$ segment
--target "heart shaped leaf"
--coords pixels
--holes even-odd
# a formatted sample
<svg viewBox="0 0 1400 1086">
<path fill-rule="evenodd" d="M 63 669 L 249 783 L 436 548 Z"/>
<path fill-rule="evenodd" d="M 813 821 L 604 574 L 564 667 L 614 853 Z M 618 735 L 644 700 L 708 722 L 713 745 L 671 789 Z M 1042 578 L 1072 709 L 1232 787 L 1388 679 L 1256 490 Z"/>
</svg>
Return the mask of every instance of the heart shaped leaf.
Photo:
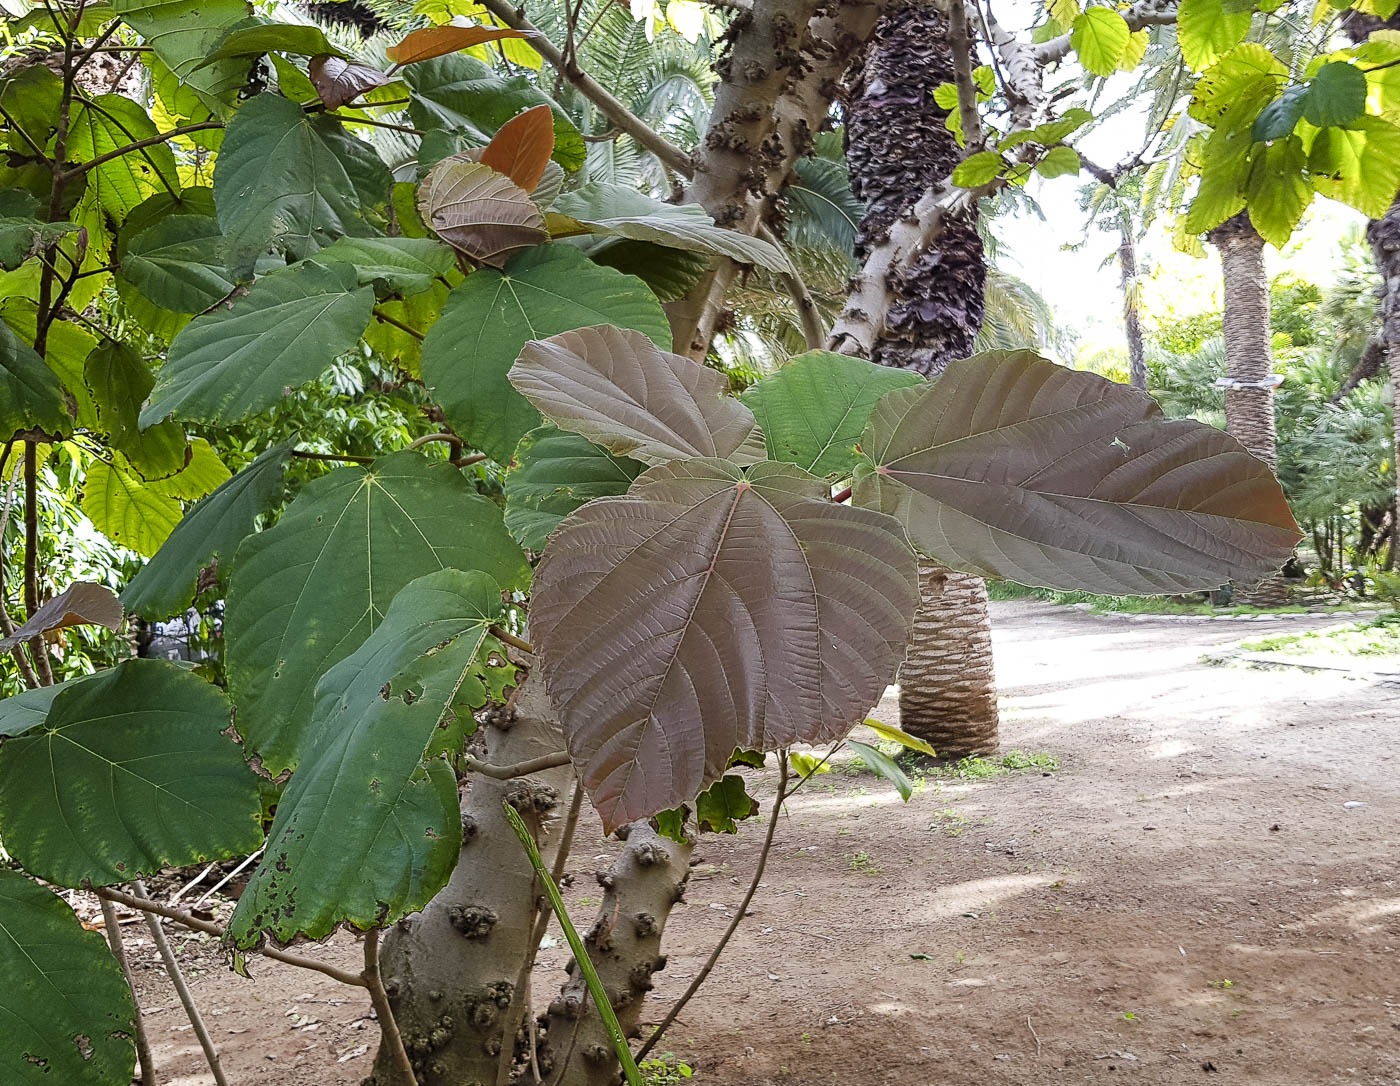
<svg viewBox="0 0 1400 1086">
<path fill-rule="evenodd" d="M 916 562 L 896 521 L 883 515 L 830 502 L 826 483 L 790 465 L 763 462 L 745 472 L 726 460 L 699 459 L 663 465 L 643 473 L 626 496 L 599 499 L 574 512 L 557 530 L 535 577 L 530 628 L 551 697 L 560 712 L 573 763 L 607 830 L 692 800 L 708 781 L 721 777 L 735 749 L 770 750 L 794 743 L 831 741 L 862 721 L 886 688 L 903 656 L 918 595 Z"/>
<path fill-rule="evenodd" d="M 513 118 L 500 128 L 480 156 L 480 162 L 509 178 L 528 193 L 534 193 L 550 161 L 554 146 L 553 113 L 548 105 L 537 105 Z"/>
<path fill-rule="evenodd" d="M 956 569 L 1059 589 L 1111 593 L 1172 593 L 1215 588 L 1230 579 L 1249 583 L 1280 568 L 1300 536 L 1281 490 L 1269 469 L 1224 432 L 1191 420 L 1168 420 L 1146 394 L 1086 372 L 1068 370 L 1028 352 L 992 352 L 953 364 L 937 382 L 893 391 L 880 400 L 861 443 L 871 462 L 857 468 L 854 501 L 897 516 L 922 552 Z"/>
<path fill-rule="evenodd" d="M 528 343 L 510 372 L 511 384 L 559 427 L 578 433 L 614 453 L 653 464 L 695 456 L 730 459 L 743 465 L 765 459 L 763 436 L 750 410 L 728 394 L 728 383 L 723 374 L 678 355 L 659 350 L 646 335 L 608 325 L 596 325 Z"/>
<path fill-rule="evenodd" d="M 438 163 L 430 172 L 419 191 L 418 207 L 425 223 L 447 242 L 473 260 L 500 268 L 511 253 L 537 244 L 547 239 L 542 212 L 530 201 L 529 193 L 506 176 L 466 155 L 454 155 Z"/>
</svg>

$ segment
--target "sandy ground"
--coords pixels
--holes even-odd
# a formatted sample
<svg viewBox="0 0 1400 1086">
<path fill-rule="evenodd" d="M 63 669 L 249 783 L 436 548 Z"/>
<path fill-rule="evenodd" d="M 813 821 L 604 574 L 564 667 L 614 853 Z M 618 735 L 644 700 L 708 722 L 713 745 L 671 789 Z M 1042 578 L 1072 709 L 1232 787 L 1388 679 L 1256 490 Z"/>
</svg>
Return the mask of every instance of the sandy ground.
<svg viewBox="0 0 1400 1086">
<path fill-rule="evenodd" d="M 661 1045 L 696 1068 L 696 1081 L 742 1086 L 915 1084 L 1168 1083 L 1400 1086 L 1400 688 L 1328 674 L 1208 667 L 1201 654 L 1243 637 L 1304 624 L 1140 621 L 1013 601 L 994 605 L 1005 748 L 1054 754 L 1061 766 L 982 781 L 928 780 L 907 806 L 877 777 L 836 773 L 815 779 L 792 800 L 761 891 L 722 964 Z M 367 1073 L 377 1032 L 361 994 L 311 973 L 256 961 L 254 983 L 229 975 L 201 937 L 176 938 L 234 1086 L 346 1086 Z M 756 855 L 762 826 L 748 824 L 737 837 L 706 838 L 689 895 L 667 928 L 671 966 L 658 977 L 654 1017 L 687 985 L 739 901 Z M 178 1005 L 145 944 L 134 947 L 163 1084 L 178 1086 L 212 1083 Z M 588 918 L 591 875 L 613 849 L 585 825 L 573 861 L 577 916 Z M 558 946 L 541 952 L 534 991 L 558 984 L 568 954 Z M 356 968 L 358 945 L 344 935 L 317 953 Z M 759 799 L 772 797 L 772 777 L 760 782 Z M 889 700 L 878 715 L 897 719 Z"/>
</svg>

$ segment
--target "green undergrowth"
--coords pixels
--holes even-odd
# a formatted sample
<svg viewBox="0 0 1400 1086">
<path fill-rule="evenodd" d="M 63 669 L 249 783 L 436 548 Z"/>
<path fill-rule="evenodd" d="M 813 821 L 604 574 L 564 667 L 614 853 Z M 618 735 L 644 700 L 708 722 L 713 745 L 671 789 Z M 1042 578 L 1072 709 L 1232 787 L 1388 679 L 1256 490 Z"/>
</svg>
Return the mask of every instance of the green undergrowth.
<svg viewBox="0 0 1400 1086">
<path fill-rule="evenodd" d="M 1183 596 L 1112 596 L 1083 592 L 1067 592 L 1025 586 L 1008 581 L 988 580 L 987 585 L 989 597 L 994 600 L 1033 599 L 1060 605 L 1091 604 L 1095 612 L 1209 616 L 1217 615 L 1283 614 L 1316 611 L 1354 610 L 1355 604 L 1296 603 L 1276 608 L 1261 608 L 1248 606 L 1218 607 L 1197 595 Z"/>
<path fill-rule="evenodd" d="M 1292 655 L 1335 655 L 1375 657 L 1380 656 L 1400 656 L 1400 612 L 1379 615 L 1368 621 L 1327 629 L 1257 638 L 1242 642 L 1241 647 L 1248 651 L 1282 653 Z"/>
</svg>

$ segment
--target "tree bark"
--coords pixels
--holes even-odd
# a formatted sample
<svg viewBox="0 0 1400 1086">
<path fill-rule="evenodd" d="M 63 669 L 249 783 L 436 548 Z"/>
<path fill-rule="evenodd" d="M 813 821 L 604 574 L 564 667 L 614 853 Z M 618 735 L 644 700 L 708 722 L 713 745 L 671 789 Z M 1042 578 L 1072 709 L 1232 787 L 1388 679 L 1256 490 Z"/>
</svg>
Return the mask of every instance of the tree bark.
<svg viewBox="0 0 1400 1086">
<path fill-rule="evenodd" d="M 939 85 L 956 79 L 947 17 L 932 4 L 906 0 L 893 6 L 880 21 L 863 65 L 856 72 L 847 122 L 848 160 L 854 193 L 865 201 L 868 210 L 857 237 L 858 255 L 863 259 L 930 187 L 950 174 L 963 153 L 932 96 Z M 998 745 L 998 720 L 986 587 L 981 579 L 926 562 L 921 563 L 921 596 L 910 646 L 900 674 L 901 727 L 931 743 L 942 758 L 994 753 Z M 936 378 L 952 360 L 971 356 L 983 317 L 986 264 L 974 206 L 969 214 L 949 217 L 937 246 L 891 276 L 892 297 L 883 327 L 871 350 L 872 360 Z"/>
<path fill-rule="evenodd" d="M 1369 222 L 1367 234 L 1382 279 L 1381 290 L 1382 345 L 1391 383 L 1392 390 L 1400 390 L 1400 199 L 1396 200 L 1383 218 Z M 1394 463 L 1400 463 L 1400 393 L 1395 393 L 1396 403 L 1394 434 L 1397 459 Z M 1390 565 L 1395 569 L 1397 548 L 1393 544 L 1390 550 Z M 1400 486 L 1397 486 L 1396 514 L 1400 517 Z"/>
<path fill-rule="evenodd" d="M 1147 391 L 1148 385 L 1144 342 L 1139 314 L 1138 273 L 1137 257 L 1131 220 L 1125 215 L 1120 221 L 1120 236 L 1119 257 L 1121 277 L 1121 287 L 1124 298 L 1124 321 L 1128 352 L 1130 385 L 1143 391 Z"/>
<path fill-rule="evenodd" d="M 1223 321 L 1228 385 L 1225 394 L 1226 428 L 1247 450 L 1273 467 L 1277 460 L 1269 289 L 1263 254 L 1264 241 L 1242 212 L 1211 231 L 1207 239 L 1218 248 L 1221 256 L 1225 299 Z M 1286 601 L 1288 591 L 1277 573 L 1252 586 L 1237 586 L 1232 600 L 1268 607 Z"/>
</svg>

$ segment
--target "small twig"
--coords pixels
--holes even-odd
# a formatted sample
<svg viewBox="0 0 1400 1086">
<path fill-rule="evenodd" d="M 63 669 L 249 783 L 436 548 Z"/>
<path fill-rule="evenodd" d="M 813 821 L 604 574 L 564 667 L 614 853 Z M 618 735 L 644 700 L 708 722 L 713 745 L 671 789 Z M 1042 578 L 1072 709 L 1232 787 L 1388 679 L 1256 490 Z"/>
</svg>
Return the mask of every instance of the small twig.
<svg viewBox="0 0 1400 1086">
<path fill-rule="evenodd" d="M 357 124 L 386 129 L 419 136 L 425 135 L 425 131 L 409 126 L 402 125 L 366 118 L 358 118 L 346 116 L 335 112 L 328 112 L 327 116 L 340 120 L 346 124 Z"/>
<path fill-rule="evenodd" d="M 530 643 L 514 636 L 496 624 L 492 624 L 489 628 L 490 633 L 502 642 L 528 654 L 533 655 L 535 651 L 534 646 Z"/>
<path fill-rule="evenodd" d="M 380 973 L 378 951 L 380 932 L 376 927 L 365 933 L 363 980 L 367 989 L 380 1027 L 382 1042 L 388 1049 L 394 1074 L 400 1086 L 414 1086 L 416 1078 L 391 1009 L 387 993 L 383 985 Z"/>
<path fill-rule="evenodd" d="M 404 332 L 420 342 L 425 341 L 425 334 L 413 328 L 384 312 L 380 307 L 376 306 L 372 311 L 374 317 Z"/>
<path fill-rule="evenodd" d="M 560 751 L 521 762 L 502 766 L 482 762 L 471 756 L 463 756 L 461 764 L 465 770 L 500 780 L 509 780 L 569 764 L 570 759 L 566 752 Z"/>
<path fill-rule="evenodd" d="M 437 432 L 424 435 L 412 441 L 405 447 L 405 451 L 417 449 L 433 442 L 444 442 L 459 446 L 463 444 L 462 440 L 457 434 L 441 432 Z"/>
<path fill-rule="evenodd" d="M 256 862 L 262 855 L 266 845 L 259 847 L 255 852 L 243 860 L 192 904 L 191 908 L 197 908 L 215 893 L 227 884 L 251 864 Z"/>
<path fill-rule="evenodd" d="M 321 461 L 358 463 L 365 464 L 373 463 L 377 458 L 369 456 L 359 456 L 347 454 L 325 454 L 293 449 L 291 455 L 296 458 Z"/>
<path fill-rule="evenodd" d="M 63 180 L 68 181 L 110 161 L 135 151 L 166 142 L 181 135 L 198 131 L 225 127 L 223 122 L 211 122 L 194 123 L 176 128 L 156 136 L 138 140 L 92 159 L 81 163 L 71 169 L 62 171 Z"/>
<path fill-rule="evenodd" d="M 1027 1025 L 1036 1043 L 1036 1058 L 1040 1058 L 1042 1049 L 1041 1041 L 1033 1026 L 1030 1015 L 1026 1019 Z"/>
<path fill-rule="evenodd" d="M 795 269 L 790 272 L 781 272 L 778 277 L 795 303 L 806 346 L 810 350 L 823 349 L 827 335 L 814 298 L 802 277 Z M 766 223 L 759 222 L 757 234 L 776 248 L 783 250 L 783 243 Z"/>
<path fill-rule="evenodd" d="M 462 458 L 458 458 L 451 461 L 454 466 L 461 467 L 469 466 L 489 459 L 488 455 L 483 453 L 477 453 Z"/>
<path fill-rule="evenodd" d="M 147 912 L 146 923 L 169 976 L 203 1051 L 217 1086 L 229 1086 L 221 1066 L 217 1051 L 209 1035 L 196 1004 L 165 936 L 159 917 Z M 149 897 L 143 882 L 136 880 L 132 885 L 142 897 Z"/>
<path fill-rule="evenodd" d="M 745 916 L 758 888 L 771 850 L 782 805 L 787 797 L 788 761 L 785 751 L 780 751 L 778 785 L 765 837 L 751 882 L 729 925 L 700 971 L 636 1055 L 638 1061 L 642 1060 L 654 1047 L 667 1029 L 676 1019 L 707 978 Z"/>
<path fill-rule="evenodd" d="M 135 987 L 124 947 L 115 907 L 110 900 L 103 898 L 100 902 L 109 947 L 120 968 L 132 993 L 136 1011 L 134 1020 L 135 1042 L 140 1068 L 142 1086 L 158 1086 L 158 1078 L 139 1002 L 135 998 Z"/>
<path fill-rule="evenodd" d="M 178 904 L 185 893 L 192 889 L 213 871 L 217 861 L 208 864 L 196 877 L 185 884 L 170 898 L 167 904 L 172 907 Z"/>
</svg>

